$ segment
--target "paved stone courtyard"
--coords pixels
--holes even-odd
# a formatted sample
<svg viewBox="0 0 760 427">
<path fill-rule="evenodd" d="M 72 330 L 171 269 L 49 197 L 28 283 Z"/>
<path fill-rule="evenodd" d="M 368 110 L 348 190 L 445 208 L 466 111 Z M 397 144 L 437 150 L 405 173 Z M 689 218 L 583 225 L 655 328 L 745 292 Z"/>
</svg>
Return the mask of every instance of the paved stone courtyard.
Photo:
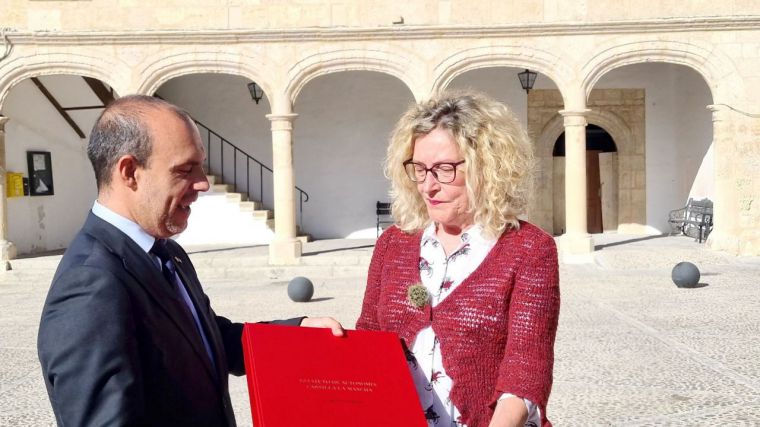
<svg viewBox="0 0 760 427">
<path fill-rule="evenodd" d="M 712 251 L 685 237 L 636 237 L 610 234 L 596 237 L 597 249 L 593 263 L 561 265 L 562 306 L 556 348 L 555 381 L 548 409 L 549 418 L 558 426 L 760 425 L 760 296 L 760 258 L 739 258 Z M 360 310 L 366 269 L 374 241 L 337 240 L 308 243 L 302 267 L 268 268 L 265 247 L 229 249 L 196 248 L 192 257 L 217 312 L 237 320 L 252 321 L 301 315 L 331 315 L 352 328 Z M 54 424 L 36 355 L 36 333 L 42 304 L 60 254 L 13 261 L 14 270 L 0 275 L 0 426 L 46 426 Z M 683 260 L 694 262 L 702 272 L 701 286 L 694 289 L 676 289 L 670 278 L 672 265 Z M 286 296 L 285 286 L 290 277 L 303 274 L 313 279 L 317 290 L 311 303 L 292 303 Z M 245 378 L 233 378 L 230 385 L 239 425 L 251 426 Z"/>
</svg>

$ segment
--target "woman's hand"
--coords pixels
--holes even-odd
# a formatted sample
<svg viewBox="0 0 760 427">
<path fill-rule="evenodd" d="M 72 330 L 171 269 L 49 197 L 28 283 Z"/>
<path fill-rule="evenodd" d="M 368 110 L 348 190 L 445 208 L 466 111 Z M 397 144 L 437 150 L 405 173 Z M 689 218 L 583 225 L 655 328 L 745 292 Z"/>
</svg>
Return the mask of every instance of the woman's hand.
<svg viewBox="0 0 760 427">
<path fill-rule="evenodd" d="M 498 401 L 495 410 L 494 414 L 489 424 L 489 427 L 523 427 L 528 417 L 528 411 L 523 399 L 515 396 L 510 396 Z"/>
<path fill-rule="evenodd" d="M 331 317 L 315 317 L 311 318 L 307 317 L 302 320 L 300 326 L 307 327 L 326 328 L 330 328 L 334 336 L 344 336 L 344 330 L 342 326 L 338 321 Z"/>
</svg>

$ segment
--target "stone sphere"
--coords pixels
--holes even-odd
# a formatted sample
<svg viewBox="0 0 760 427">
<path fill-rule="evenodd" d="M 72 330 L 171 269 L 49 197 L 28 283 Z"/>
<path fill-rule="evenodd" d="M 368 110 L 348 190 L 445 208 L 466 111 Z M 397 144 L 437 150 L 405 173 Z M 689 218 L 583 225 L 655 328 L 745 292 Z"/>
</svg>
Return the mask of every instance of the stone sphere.
<svg viewBox="0 0 760 427">
<path fill-rule="evenodd" d="M 314 293 L 314 287 L 312 282 L 308 278 L 299 276 L 292 279 L 289 283 L 287 288 L 287 292 L 290 299 L 296 302 L 308 302 L 312 297 Z"/>
<path fill-rule="evenodd" d="M 672 281 L 679 287 L 692 287 L 698 284 L 701 275 L 697 266 L 689 262 L 678 262 L 672 270 Z"/>
</svg>

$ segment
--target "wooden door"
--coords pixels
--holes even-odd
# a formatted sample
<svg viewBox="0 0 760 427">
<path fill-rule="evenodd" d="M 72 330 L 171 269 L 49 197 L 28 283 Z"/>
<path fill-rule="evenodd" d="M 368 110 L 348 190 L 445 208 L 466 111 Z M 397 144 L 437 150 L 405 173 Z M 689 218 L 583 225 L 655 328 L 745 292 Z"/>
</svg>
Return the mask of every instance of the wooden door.
<svg viewBox="0 0 760 427">
<path fill-rule="evenodd" d="M 587 221 L 588 233 L 603 233 L 601 194 L 601 187 L 599 161 L 599 153 L 602 151 L 594 150 L 586 150 L 586 156 L 587 202 Z"/>
</svg>

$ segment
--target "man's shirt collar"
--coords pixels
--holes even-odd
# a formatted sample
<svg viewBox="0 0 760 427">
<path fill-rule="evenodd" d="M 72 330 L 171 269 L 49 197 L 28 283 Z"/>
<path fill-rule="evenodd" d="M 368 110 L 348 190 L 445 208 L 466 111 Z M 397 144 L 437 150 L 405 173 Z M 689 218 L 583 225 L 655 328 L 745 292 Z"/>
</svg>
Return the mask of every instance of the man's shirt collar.
<svg viewBox="0 0 760 427">
<path fill-rule="evenodd" d="M 136 223 L 118 214 L 101 204 L 96 200 L 92 208 L 92 213 L 103 220 L 114 226 L 129 237 L 142 249 L 147 253 L 150 251 L 156 239 L 150 235 Z"/>
</svg>

